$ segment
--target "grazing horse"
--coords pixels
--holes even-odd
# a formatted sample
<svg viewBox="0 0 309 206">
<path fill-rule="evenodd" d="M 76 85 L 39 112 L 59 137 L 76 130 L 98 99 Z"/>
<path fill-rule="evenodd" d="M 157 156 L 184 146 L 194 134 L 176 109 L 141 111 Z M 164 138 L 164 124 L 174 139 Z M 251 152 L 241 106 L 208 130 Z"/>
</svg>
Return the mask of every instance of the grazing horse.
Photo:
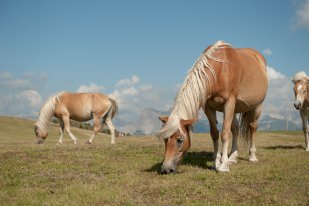
<svg viewBox="0 0 309 206">
<path fill-rule="evenodd" d="M 255 137 L 258 124 L 257 122 L 261 112 L 261 106 L 265 98 L 268 86 L 268 81 L 265 58 L 255 50 L 247 48 L 234 48 L 230 45 L 222 41 L 218 41 L 213 45 L 208 47 L 197 60 L 193 66 L 188 72 L 187 76 L 175 99 L 175 102 L 171 113 L 169 117 L 159 117 L 164 124 L 156 136 L 165 139 L 165 155 L 161 172 L 165 174 L 175 171 L 178 164 L 185 152 L 189 149 L 191 144 L 190 139 L 192 132 L 192 126 L 197 119 L 200 108 L 203 109 L 210 123 L 210 133 L 213 140 L 214 150 L 214 166 L 219 171 L 225 172 L 229 171 L 229 164 L 236 161 L 237 153 L 237 137 L 240 129 L 243 139 L 250 143 L 250 156 L 249 161 L 253 162 L 257 161 L 256 155 Z M 221 133 L 222 147 L 222 156 L 219 150 L 219 132 L 216 125 L 217 120 L 216 111 L 223 112 L 224 116 L 223 125 Z M 228 151 L 229 137 L 232 130 L 233 137 L 234 135 L 230 161 L 228 155 Z M 236 116 L 236 113 L 241 113 L 239 126 Z"/>
<path fill-rule="evenodd" d="M 115 142 L 115 128 L 112 123 L 112 119 L 118 111 L 118 107 L 116 102 L 112 99 L 102 94 L 96 93 L 77 93 L 59 92 L 59 93 L 51 97 L 46 101 L 41 110 L 39 114 L 39 118 L 35 125 L 34 130 L 36 137 L 36 143 L 39 144 L 43 143 L 46 138 L 48 134 L 47 130 L 49 121 L 52 116 L 54 116 L 59 119 L 60 125 L 60 138 L 58 142 L 59 144 L 63 144 L 63 133 L 65 128 L 67 132 L 72 139 L 75 145 L 77 143 L 77 139 L 72 133 L 70 129 L 70 119 L 75 120 L 80 122 L 87 121 L 93 119 L 93 132 L 90 138 L 85 144 L 91 144 L 96 135 L 100 130 L 105 122 L 110 129 L 111 135 L 111 143 L 114 144 Z"/>
<path fill-rule="evenodd" d="M 306 74 L 305 72 L 298 72 L 292 79 L 293 83 L 295 84 L 293 90 L 294 90 L 295 98 L 294 105 L 296 109 L 300 111 L 300 115 L 302 120 L 302 126 L 305 137 L 306 149 L 306 151 L 309 151 L 309 100 L 309 78 Z"/>
</svg>

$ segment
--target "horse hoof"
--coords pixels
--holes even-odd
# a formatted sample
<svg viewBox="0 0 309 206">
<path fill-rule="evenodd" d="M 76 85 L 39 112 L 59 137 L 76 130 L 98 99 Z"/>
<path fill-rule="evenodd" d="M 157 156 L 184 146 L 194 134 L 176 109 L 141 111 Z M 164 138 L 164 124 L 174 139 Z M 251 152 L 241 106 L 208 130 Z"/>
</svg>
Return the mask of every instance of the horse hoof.
<svg viewBox="0 0 309 206">
<path fill-rule="evenodd" d="M 86 144 L 91 144 L 89 140 L 84 143 Z"/>
<path fill-rule="evenodd" d="M 232 164 L 236 164 L 237 162 L 238 152 L 236 151 L 234 152 L 230 155 L 230 156 L 228 160 L 228 162 Z"/>
<path fill-rule="evenodd" d="M 309 152 L 309 148 L 306 148 L 306 151 Z"/>
<path fill-rule="evenodd" d="M 252 159 L 250 156 L 249 161 L 250 162 L 254 163 L 259 161 L 258 160 L 256 157 L 252 157 Z"/>
<path fill-rule="evenodd" d="M 219 167 L 217 170 L 217 171 L 222 172 L 230 172 L 229 168 L 227 167 Z"/>
<path fill-rule="evenodd" d="M 62 143 L 61 142 L 57 142 L 56 145 L 62 145 Z"/>
</svg>

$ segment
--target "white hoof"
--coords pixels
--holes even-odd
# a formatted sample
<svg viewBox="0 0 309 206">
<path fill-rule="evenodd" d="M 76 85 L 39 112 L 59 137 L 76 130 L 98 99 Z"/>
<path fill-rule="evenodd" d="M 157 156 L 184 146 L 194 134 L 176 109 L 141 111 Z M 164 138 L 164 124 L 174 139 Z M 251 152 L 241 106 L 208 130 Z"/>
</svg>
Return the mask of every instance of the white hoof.
<svg viewBox="0 0 309 206">
<path fill-rule="evenodd" d="M 112 140 L 111 144 L 115 144 L 114 140 L 113 142 Z"/>
<path fill-rule="evenodd" d="M 224 165 L 223 163 L 217 170 L 217 171 L 222 172 L 230 172 L 229 168 L 227 164 Z"/>
<path fill-rule="evenodd" d="M 229 158 L 228 161 L 230 164 L 236 164 L 237 163 L 238 153 L 237 151 L 236 151 L 232 153 Z"/>
<path fill-rule="evenodd" d="M 307 147 L 306 149 L 307 153 L 309 151 L 309 147 Z"/>
<path fill-rule="evenodd" d="M 75 146 L 77 143 L 77 141 L 74 141 Z"/>
<path fill-rule="evenodd" d="M 258 159 L 254 156 L 255 157 L 251 157 L 250 156 L 249 161 L 255 163 L 253 162 L 258 162 Z"/>
<path fill-rule="evenodd" d="M 59 141 L 55 144 L 58 145 L 62 145 L 62 142 L 59 142 Z"/>
</svg>

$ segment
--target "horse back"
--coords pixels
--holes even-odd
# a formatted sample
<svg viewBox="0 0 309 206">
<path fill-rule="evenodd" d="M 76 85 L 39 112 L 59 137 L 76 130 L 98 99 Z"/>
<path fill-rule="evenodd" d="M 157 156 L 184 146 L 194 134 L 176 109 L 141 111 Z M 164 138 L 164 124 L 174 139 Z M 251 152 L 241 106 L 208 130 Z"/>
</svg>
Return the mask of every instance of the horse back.
<svg viewBox="0 0 309 206">
<path fill-rule="evenodd" d="M 61 99 L 57 104 L 55 110 L 55 116 L 58 116 L 69 115 L 70 119 L 76 120 L 79 121 L 87 121 L 91 119 L 92 119 L 93 115 L 97 115 L 100 116 L 103 114 L 110 108 L 111 104 L 107 96 L 104 95 L 99 93 L 64 93 L 61 98 Z"/>
</svg>

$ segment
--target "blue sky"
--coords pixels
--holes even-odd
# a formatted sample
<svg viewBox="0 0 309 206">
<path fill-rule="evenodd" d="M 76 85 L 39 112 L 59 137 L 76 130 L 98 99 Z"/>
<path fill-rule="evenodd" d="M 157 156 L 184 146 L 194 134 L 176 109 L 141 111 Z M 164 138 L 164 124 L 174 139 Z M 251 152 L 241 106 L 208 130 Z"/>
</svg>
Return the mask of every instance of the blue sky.
<svg viewBox="0 0 309 206">
<path fill-rule="evenodd" d="M 309 71 L 309 0 L 269 1 L 265 0 L 211 1 L 78 1 L 61 0 L 49 1 L 0 0 L 0 104 L 0 114 L 13 115 L 35 115 L 46 98 L 50 95 L 62 90 L 69 91 L 99 91 L 113 96 L 119 100 L 124 112 L 132 109 L 136 114 L 142 107 L 151 107 L 159 109 L 166 109 L 171 105 L 179 84 L 183 82 L 187 71 L 205 48 L 219 40 L 223 40 L 237 47 L 252 47 L 264 54 L 274 75 L 288 77 L 301 70 Z"/>
</svg>

